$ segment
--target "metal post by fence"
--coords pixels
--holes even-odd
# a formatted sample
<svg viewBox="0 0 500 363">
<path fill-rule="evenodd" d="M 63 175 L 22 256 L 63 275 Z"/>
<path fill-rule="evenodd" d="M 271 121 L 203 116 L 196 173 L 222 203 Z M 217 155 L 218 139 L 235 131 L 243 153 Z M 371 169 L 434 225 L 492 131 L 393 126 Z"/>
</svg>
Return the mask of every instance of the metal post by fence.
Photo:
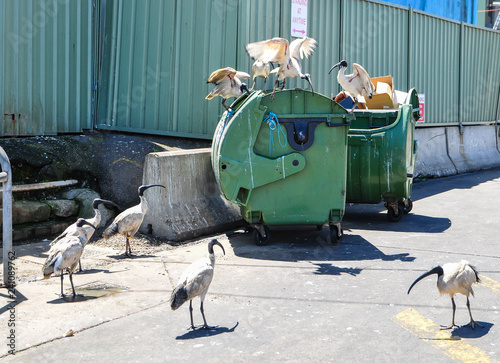
<svg viewBox="0 0 500 363">
<path fill-rule="evenodd" d="M 11 287 L 15 285 L 15 280 L 11 272 L 9 275 L 9 263 L 13 255 L 12 242 L 12 175 L 10 162 L 7 155 L 1 146 L 0 148 L 0 164 L 1 168 L 0 177 L 0 181 L 3 185 L 2 193 L 3 205 L 3 284 L 7 287 Z"/>
</svg>

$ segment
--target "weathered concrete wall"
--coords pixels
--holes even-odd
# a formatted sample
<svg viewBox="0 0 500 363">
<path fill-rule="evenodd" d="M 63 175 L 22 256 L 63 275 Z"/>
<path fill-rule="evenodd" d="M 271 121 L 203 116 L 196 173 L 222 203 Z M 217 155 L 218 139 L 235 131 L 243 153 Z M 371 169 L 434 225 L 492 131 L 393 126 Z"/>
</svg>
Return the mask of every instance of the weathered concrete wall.
<svg viewBox="0 0 500 363">
<path fill-rule="evenodd" d="M 140 230 L 143 234 L 151 230 L 154 235 L 176 241 L 181 241 L 203 235 L 225 230 L 240 224 L 242 220 L 239 209 L 236 205 L 230 203 L 221 196 L 211 166 L 209 148 L 195 150 L 151 153 L 146 158 L 144 167 L 143 184 L 163 184 L 167 189 L 151 188 L 145 194 L 149 207 Z"/>
<path fill-rule="evenodd" d="M 415 169 L 415 176 L 447 176 L 467 172 L 500 166 L 500 146 L 499 129 L 496 125 L 482 125 L 478 126 L 464 126 L 461 134 L 458 126 L 454 127 L 418 128 L 415 132 L 415 137 L 418 141 L 418 151 Z"/>
</svg>

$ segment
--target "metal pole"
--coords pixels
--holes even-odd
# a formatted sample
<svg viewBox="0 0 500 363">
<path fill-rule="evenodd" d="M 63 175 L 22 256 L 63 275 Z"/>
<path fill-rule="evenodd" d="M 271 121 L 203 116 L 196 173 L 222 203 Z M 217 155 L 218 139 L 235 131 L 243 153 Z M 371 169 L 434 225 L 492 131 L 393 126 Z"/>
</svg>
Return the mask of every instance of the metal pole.
<svg viewBox="0 0 500 363">
<path fill-rule="evenodd" d="M 12 263 L 9 264 L 14 258 L 12 246 L 12 175 L 10 162 L 7 155 L 2 147 L 0 147 L 0 162 L 2 173 L 0 173 L 0 180 L 3 184 L 3 189 L 2 193 L 3 201 L 3 280 L 4 286 L 9 287 L 15 286 L 15 275 L 13 272 L 13 267 Z"/>
</svg>

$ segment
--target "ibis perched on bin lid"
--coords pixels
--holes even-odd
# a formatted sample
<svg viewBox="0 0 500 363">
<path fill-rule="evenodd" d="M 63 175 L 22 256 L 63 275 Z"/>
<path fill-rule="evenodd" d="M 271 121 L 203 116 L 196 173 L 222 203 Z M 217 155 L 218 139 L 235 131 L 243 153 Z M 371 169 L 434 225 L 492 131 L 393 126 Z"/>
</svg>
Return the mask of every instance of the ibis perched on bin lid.
<svg viewBox="0 0 500 363">
<path fill-rule="evenodd" d="M 286 85 L 286 78 L 292 78 L 298 76 L 302 79 L 305 79 L 309 84 L 314 95 L 314 91 L 309 73 L 303 74 L 300 59 L 307 58 L 314 52 L 317 42 L 314 38 L 306 37 L 296 39 L 290 43 L 287 39 L 276 37 L 275 38 L 248 44 L 246 47 L 248 54 L 255 59 L 267 63 L 277 63 L 281 66 L 272 70 L 271 73 L 275 73 L 278 77 L 274 85 L 272 97 L 273 98 L 278 83 L 282 82 L 282 90 Z"/>
<path fill-rule="evenodd" d="M 222 96 L 222 104 L 228 112 L 230 108 L 224 104 L 226 100 L 231 97 L 238 97 L 242 95 L 244 91 L 250 94 L 250 92 L 246 84 L 240 81 L 243 79 L 250 78 L 249 73 L 238 71 L 230 67 L 214 70 L 206 82 L 215 84 L 214 89 L 204 98 L 209 100 L 216 96 Z"/>
<path fill-rule="evenodd" d="M 453 312 L 452 317 L 452 321 L 450 325 L 442 328 L 443 329 L 450 329 L 457 326 L 455 323 L 455 315 L 456 307 L 454 299 L 454 295 L 458 293 L 465 295 L 467 298 L 467 303 L 470 319 L 470 326 L 474 329 L 475 325 L 483 326 L 473 320 L 470 308 L 469 295 L 475 296 L 471 284 L 481 282 L 478 273 L 475 268 L 463 259 L 460 263 L 447 263 L 441 266 L 437 266 L 420 276 L 413 282 L 408 291 L 409 294 L 414 285 L 422 279 L 433 274 L 438 274 L 437 287 L 441 294 L 447 294 L 451 297 Z"/>
</svg>

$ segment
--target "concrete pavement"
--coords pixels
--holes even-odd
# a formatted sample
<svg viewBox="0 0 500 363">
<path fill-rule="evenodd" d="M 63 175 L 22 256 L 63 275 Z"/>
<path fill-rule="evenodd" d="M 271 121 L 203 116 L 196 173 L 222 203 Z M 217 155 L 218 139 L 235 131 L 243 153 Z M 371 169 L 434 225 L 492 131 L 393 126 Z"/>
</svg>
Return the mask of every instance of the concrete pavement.
<svg viewBox="0 0 500 363">
<path fill-rule="evenodd" d="M 40 279 L 40 269 L 48 243 L 17 247 L 16 272 L 22 281 L 17 288 L 17 304 L 13 308 L 6 289 L 2 291 L 0 354 L 5 361 L 37 362 L 58 361 L 262 361 L 409 362 L 500 361 L 499 326 L 500 320 L 500 247 L 498 243 L 500 168 L 423 182 L 414 185 L 414 209 L 398 223 L 389 223 L 382 205 L 349 205 L 343 222 L 344 238 L 338 246 L 329 244 L 327 227 L 319 232 L 312 226 L 272 228 L 271 244 L 264 247 L 254 246 L 251 235 L 238 230 L 216 236 L 226 249 L 225 257 L 216 246 L 216 267 L 214 280 L 205 301 L 205 314 L 210 325 L 218 325 L 212 330 L 188 331 L 189 313 L 187 304 L 176 311 L 171 311 L 168 302 L 173 286 L 187 264 L 206 254 L 206 245 L 211 236 L 168 250 L 140 255 L 132 259 L 116 258 L 117 251 L 95 246 L 86 251 L 83 274 L 74 274 L 74 282 L 82 296 L 75 301 L 58 298 L 60 278 Z M 440 331 L 439 326 L 451 322 L 451 303 L 448 296 L 438 296 L 435 276 L 423 280 L 407 295 L 408 288 L 416 277 L 436 265 L 466 259 L 479 269 L 483 282 L 475 287 L 476 298 L 471 298 L 472 315 L 484 328 L 461 327 L 452 331 Z M 469 320 L 464 296 L 455 298 L 457 304 L 456 323 L 464 326 Z M 15 355 L 9 355 L 9 319 L 15 322 L 14 333 Z M 193 301 L 195 324 L 202 324 L 198 298 Z"/>
</svg>

